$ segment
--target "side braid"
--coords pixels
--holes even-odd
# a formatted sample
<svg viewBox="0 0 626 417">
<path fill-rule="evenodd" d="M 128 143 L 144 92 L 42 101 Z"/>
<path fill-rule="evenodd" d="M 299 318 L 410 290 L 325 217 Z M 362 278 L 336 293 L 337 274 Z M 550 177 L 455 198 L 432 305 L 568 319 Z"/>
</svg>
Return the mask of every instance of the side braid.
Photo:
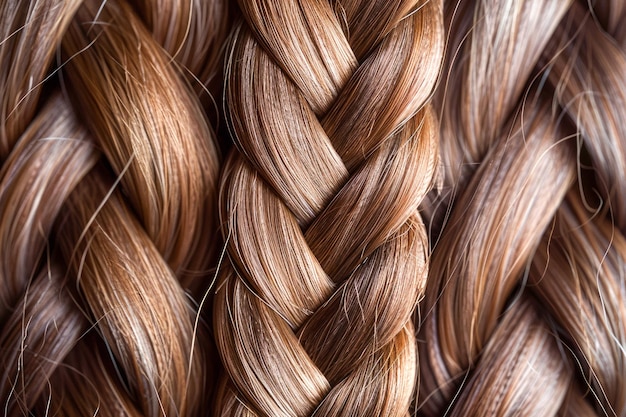
<svg viewBox="0 0 626 417">
<path fill-rule="evenodd" d="M 240 6 L 247 21 L 236 28 L 228 69 L 227 100 L 237 150 L 230 155 L 223 174 L 221 215 L 229 260 L 222 272 L 215 301 L 214 324 L 218 346 L 225 368 L 216 415 L 302 416 L 316 415 L 407 415 L 412 400 L 417 375 L 414 333 L 411 316 L 424 287 L 427 270 L 426 233 L 416 208 L 432 184 L 436 155 L 436 122 L 428 100 L 438 74 L 442 50 L 441 9 L 439 2 L 337 2 L 334 8 L 325 1 L 291 3 L 241 1 Z"/>
<path fill-rule="evenodd" d="M 8 18 L 16 32 L 0 45 L 0 53 L 11 58 L 22 73 L 3 66 L 0 76 L 4 109 L 14 112 L 0 125 L 0 134 L 5 148 L 0 173 L 0 209 L 3 262 L 0 271 L 3 286 L 0 297 L 0 404 L 5 415 L 74 415 L 189 416 L 210 408 L 215 366 L 209 327 L 199 319 L 196 304 L 209 286 L 217 247 L 215 198 L 219 162 L 214 135 L 195 90 L 191 88 L 179 66 L 218 66 L 206 56 L 218 56 L 213 50 L 194 64 L 188 56 L 169 56 L 126 0 L 67 2 L 45 0 L 30 2 L 3 1 L 2 19 Z M 35 42 L 36 54 L 21 57 L 27 40 Z M 16 80 L 27 88 L 13 90 L 5 85 Z M 209 72 L 190 77 L 208 83 Z M 53 64 L 54 55 L 64 60 Z"/>
<path fill-rule="evenodd" d="M 433 232 L 431 269 L 425 302 L 420 305 L 422 324 L 419 336 L 421 383 L 418 414 L 423 415 L 551 415 L 568 416 L 625 415 L 624 363 L 626 282 L 623 222 L 624 114 L 626 69 L 623 53 L 606 18 L 595 21 L 587 2 L 536 2 L 462 1 L 449 4 L 447 23 L 454 33 L 447 59 L 449 82 L 435 94 L 442 109 L 442 157 L 445 169 L 442 192 L 429 196 L 428 209 Z M 461 10 L 462 18 L 455 20 L 455 10 Z"/>
</svg>

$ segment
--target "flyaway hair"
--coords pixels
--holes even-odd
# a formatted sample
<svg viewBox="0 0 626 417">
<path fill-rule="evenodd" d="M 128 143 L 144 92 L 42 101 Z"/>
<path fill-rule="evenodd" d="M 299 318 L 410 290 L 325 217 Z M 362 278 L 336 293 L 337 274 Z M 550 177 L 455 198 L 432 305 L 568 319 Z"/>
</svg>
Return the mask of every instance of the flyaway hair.
<svg viewBox="0 0 626 417">
<path fill-rule="evenodd" d="M 0 0 L 0 416 L 298 417 L 521 416 L 626 417 L 626 2 L 613 0 Z"/>
<path fill-rule="evenodd" d="M 0 47 L 2 55 L 20 64 L 4 65 L 0 80 L 10 88 L 3 89 L 2 169 L 0 213 L 3 251 L 1 269 L 2 291 L 0 348 L 2 353 L 0 391 L 5 415 L 192 415 L 206 409 L 217 366 L 212 355 L 208 327 L 197 323 L 197 295 L 207 288 L 217 247 L 215 202 L 219 162 L 214 133 L 182 68 L 188 63 L 179 62 L 160 45 L 127 1 L 39 2 L 5 2 L 0 15 L 10 32 Z M 184 32 L 167 21 L 164 29 L 154 20 L 153 31 Z M 184 49 L 188 37 L 168 46 Z M 189 22 L 180 19 L 174 23 L 185 25 Z"/>
<path fill-rule="evenodd" d="M 437 123 L 428 101 L 439 72 L 443 45 L 442 8 L 438 2 L 400 2 L 392 8 L 385 2 L 345 2 L 342 20 L 328 2 L 304 2 L 298 7 L 268 0 L 264 2 L 242 1 L 240 5 L 245 20 L 236 26 L 230 51 L 226 91 L 228 114 L 236 147 L 224 165 L 220 199 L 220 216 L 229 257 L 216 289 L 213 322 L 219 351 L 225 370 L 215 411 L 217 415 L 270 415 L 274 416 L 327 415 L 341 411 L 340 415 L 401 415 L 408 412 L 417 379 L 416 342 L 412 314 L 424 288 L 427 271 L 427 236 L 417 208 L 432 183 L 437 151 Z M 271 30 L 282 23 L 285 30 Z"/>
<path fill-rule="evenodd" d="M 432 255 L 425 300 L 420 305 L 420 392 L 417 402 L 419 415 L 542 415 L 625 416 L 626 410 L 626 256 L 624 220 L 626 149 L 626 65 L 623 42 L 613 36 L 616 26 L 610 24 L 609 14 L 626 12 L 616 2 L 609 8 L 589 8 L 588 2 L 514 1 L 491 1 L 450 3 L 445 11 L 449 34 L 445 75 L 436 95 L 441 121 L 441 155 L 444 172 L 442 189 L 429 200 Z"/>
</svg>

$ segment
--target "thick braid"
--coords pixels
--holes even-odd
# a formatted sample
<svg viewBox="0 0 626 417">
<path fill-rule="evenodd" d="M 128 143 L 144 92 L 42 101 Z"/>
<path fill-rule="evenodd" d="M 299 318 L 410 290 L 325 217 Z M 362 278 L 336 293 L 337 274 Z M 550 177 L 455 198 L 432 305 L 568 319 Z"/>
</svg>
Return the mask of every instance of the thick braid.
<svg viewBox="0 0 626 417">
<path fill-rule="evenodd" d="M 521 273 L 559 204 L 557 196 L 566 194 L 575 176 L 572 144 L 558 143 L 556 139 L 567 136 L 566 126 L 559 127 L 542 94 L 529 93 L 529 103 L 522 115 L 514 116 L 523 109 L 515 104 L 522 98 L 523 86 L 519 86 L 519 77 L 532 75 L 533 63 L 523 59 L 532 50 L 536 61 L 540 57 L 534 48 L 514 48 L 532 23 L 536 23 L 543 38 L 536 43 L 545 45 L 565 8 L 546 5 L 545 11 L 552 11 L 557 20 L 536 16 L 536 5 L 514 2 L 467 2 L 461 4 L 462 16 L 473 16 L 473 20 L 456 22 L 452 16 L 447 20 L 458 25 L 454 32 L 459 40 L 452 40 L 448 53 L 449 82 L 441 83 L 442 127 L 442 159 L 446 170 L 442 208 L 450 206 L 441 235 L 432 237 L 434 249 L 425 303 L 419 307 L 424 321 L 420 335 L 421 410 L 429 415 L 439 415 L 447 409 L 460 384 L 467 386 L 464 376 L 475 362 L 498 326 L 500 316 L 519 279 Z M 518 11 L 512 17 L 500 19 L 511 10 Z M 462 28 L 470 27 L 472 31 L 466 39 Z M 454 3 L 447 12 L 451 16 L 456 11 Z M 555 199 L 542 199 L 545 192 Z M 516 61 L 523 65 L 509 65 Z"/>
<path fill-rule="evenodd" d="M 96 169 L 79 184 L 67 202 L 68 217 L 60 222 L 55 238 L 63 258 L 69 261 L 70 273 L 77 277 L 85 309 L 91 316 L 125 378 L 133 398 L 139 400 L 139 409 L 146 415 L 190 415 L 203 394 L 204 359 L 200 350 L 194 351 L 193 312 L 181 287 L 154 245 L 126 207 L 119 193 L 113 193 L 100 208 L 110 187 L 105 174 Z"/>
<path fill-rule="evenodd" d="M 595 408 L 597 415 L 626 416 L 626 322 L 626 269 L 625 208 L 624 168 L 626 164 L 626 131 L 623 125 L 626 115 L 626 55 L 610 34 L 619 32 L 609 21 L 600 19 L 606 25 L 602 28 L 582 3 L 575 3 L 560 26 L 553 43 L 546 51 L 562 50 L 552 61 L 552 70 L 548 81 L 555 85 L 557 98 L 571 119 L 577 123 L 582 139 L 581 147 L 580 186 L 569 192 L 556 217 L 554 230 L 545 237 L 534 259 L 530 279 L 536 283 L 536 291 L 558 324 L 562 339 L 571 353 L 582 383 L 573 387 L 570 397 L 578 397 Z M 611 12 L 619 12 L 612 3 Z"/>
<path fill-rule="evenodd" d="M 206 368 L 200 352 L 193 349 L 193 313 L 176 279 L 155 248 L 121 200 L 117 192 L 107 197 L 112 181 L 106 181 L 107 173 L 96 169 L 85 176 L 65 202 L 65 214 L 51 240 L 60 251 L 59 255 L 70 263 L 70 269 L 65 276 L 49 265 L 29 288 L 25 297 L 23 310 L 17 310 L 6 324 L 1 342 L 3 352 L 20 355 L 17 362 L 6 364 L 19 365 L 20 369 L 9 373 L 3 391 L 7 401 L 23 413 L 49 401 L 55 402 L 68 392 L 82 401 L 77 415 L 89 409 L 96 410 L 106 395 L 100 396 L 97 389 L 106 379 L 105 373 L 109 372 L 113 379 L 122 371 L 133 395 L 144 400 L 140 406 L 144 415 L 188 415 L 200 401 L 203 387 L 201 374 Z M 47 390 L 46 381 L 59 378 L 52 373 L 59 367 L 64 368 L 63 360 L 66 354 L 84 356 L 90 350 L 99 350 L 97 344 L 77 353 L 70 350 L 88 328 L 89 323 L 84 320 L 83 313 L 95 324 L 108 349 L 115 357 L 117 366 L 89 372 L 93 379 L 67 389 L 66 384 L 73 379 L 61 378 Z M 55 143 L 80 146 L 80 135 L 67 136 L 72 132 L 81 130 L 71 118 L 67 121 L 70 128 L 63 135 L 67 140 Z M 53 113 L 68 107 L 67 103 L 55 100 L 41 116 L 55 124 Z M 80 294 L 55 289 L 55 285 L 68 285 L 68 276 L 76 278 Z M 30 342 L 43 353 L 50 352 L 51 356 L 44 363 L 32 350 L 22 351 Z M 46 377 L 37 380 L 25 373 L 30 367 L 37 370 L 34 376 Z M 79 315 L 76 319 L 64 312 L 69 308 Z M 71 156 L 58 159 L 58 164 L 63 166 Z M 47 295 L 52 301 L 46 305 L 41 298 Z M 63 172 L 54 163 L 52 173 Z M 15 392 L 14 386 L 21 386 L 24 392 Z M 61 117 L 70 117 L 70 112 L 62 112 Z M 73 300 L 84 299 L 84 303 L 74 304 Z M 110 408 L 104 414 L 117 415 Z M 50 325 L 57 329 L 48 335 Z M 71 400 L 62 408 L 72 407 Z M 87 398 L 97 399 L 88 405 Z M 89 339 L 96 343 L 100 337 Z M 54 323 L 64 321 L 60 327 Z M 26 387 L 17 383 L 27 382 Z"/>
<path fill-rule="evenodd" d="M 15 107 L 16 119 L 4 118 L 0 131 L 6 151 L 0 173 L 0 211 L 2 243 L 0 327 L 0 402 L 5 415 L 167 415 L 188 416 L 209 409 L 215 369 L 208 326 L 198 319 L 195 305 L 211 283 L 217 240 L 215 234 L 215 198 L 218 162 L 215 138 L 196 94 L 188 85 L 178 66 L 194 67 L 181 56 L 177 64 L 168 56 L 125 0 L 66 2 L 49 1 L 1 3 L 10 12 L 0 15 L 16 26 L 15 33 L 0 45 L 0 53 L 17 61 L 21 74 L 6 66 L 0 72 L 4 108 Z M 13 51 L 34 38 L 34 63 L 26 63 Z M 30 91 L 8 88 L 7 83 L 22 78 L 37 87 Z M 64 59 L 51 66 L 55 55 Z M 193 57 L 208 64 L 206 57 Z M 50 38 L 40 36 L 48 29 Z"/>
<path fill-rule="evenodd" d="M 421 381 L 419 415 L 555 415 L 566 416 L 625 415 L 624 356 L 626 282 L 624 273 L 623 200 L 624 135 L 622 123 L 626 89 L 623 53 L 612 39 L 598 27 L 589 10 L 578 2 L 537 2 L 463 1 L 449 5 L 447 22 L 454 32 L 447 58 L 449 82 L 436 94 L 442 109 L 442 158 L 445 168 L 443 192 L 430 198 L 433 253 L 425 302 L 419 306 L 423 320 L 419 336 Z M 455 9 L 465 18 L 454 20 Z"/>
<path fill-rule="evenodd" d="M 448 407 L 459 386 L 470 387 L 464 377 L 477 363 L 480 354 L 490 341 L 500 334 L 503 338 L 507 330 L 496 331 L 502 325 L 501 315 L 517 289 L 528 261 L 558 207 L 562 197 L 570 187 L 575 177 L 573 141 L 557 140 L 568 136 L 567 130 L 555 128 L 555 119 L 547 106 L 537 106 L 532 114 L 524 112 L 524 126 L 520 126 L 521 116 L 513 129 L 513 135 L 502 140 L 486 157 L 470 183 L 457 198 L 449 219 L 434 249 L 425 303 L 419 307 L 424 321 L 422 326 L 420 362 L 422 379 L 421 390 L 424 410 L 427 415 L 439 415 Z M 556 395 L 545 388 L 540 394 L 548 397 Z M 507 308 L 521 308 L 524 303 L 516 303 Z M 551 199 L 543 198 L 548 189 Z M 500 372 L 508 372 L 506 368 L 499 368 Z"/>
<path fill-rule="evenodd" d="M 15 146 L 12 153 L 2 166 L 0 186 L 1 251 L 0 274 L 3 283 L 0 298 L 0 323 L 5 320 L 10 312 L 20 301 L 32 277 L 37 274 L 40 260 L 46 247 L 47 237 L 64 202 L 75 186 L 96 161 L 96 154 L 91 144 L 85 142 L 85 133 L 72 125 L 70 115 L 62 107 L 63 101 L 55 95 L 40 112 L 41 115 L 34 120 Z M 61 108 L 58 117 L 54 118 L 49 117 L 55 112 L 55 108 Z M 63 140 L 66 135 L 76 140 Z"/>
<path fill-rule="evenodd" d="M 60 97 L 56 96 L 40 111 L 38 116 L 22 136 L 3 166 L 0 199 L 2 274 L 4 285 L 2 294 L 7 303 L 1 314 L 0 354 L 4 360 L 0 363 L 0 395 L 3 407 L 9 415 L 26 415 L 45 389 L 50 375 L 69 352 L 86 326 L 81 326 L 81 315 L 72 302 L 61 301 L 68 298 L 64 289 L 62 268 L 51 260 L 46 240 L 65 201 L 76 185 L 95 163 L 98 154 L 85 139 L 85 133 L 73 125 L 71 116 Z M 40 265 L 42 257 L 47 260 L 44 267 Z"/>
<path fill-rule="evenodd" d="M 124 1 L 110 1 L 100 10 L 100 1 L 86 1 L 75 17 L 63 42 L 64 52 L 71 58 L 65 71 L 73 95 L 88 125 L 94 133 L 115 173 L 121 175 L 121 184 L 128 192 L 128 197 L 148 233 L 175 272 L 183 277 L 206 272 L 210 244 L 215 243 L 205 237 L 213 230 L 212 218 L 206 212 L 214 190 L 218 164 L 213 136 L 193 96 L 174 73 L 156 43 L 152 42 L 142 24 Z M 129 60 L 138 47 L 141 52 L 138 60 Z M 106 24 L 116 24 L 116 30 L 106 30 Z M 99 20 L 91 23 L 96 16 Z"/>
<path fill-rule="evenodd" d="M 479 2 L 463 0 L 447 2 L 446 17 L 449 33 L 445 64 L 445 76 L 435 97 L 437 109 L 441 111 L 442 131 L 441 152 L 445 171 L 443 192 L 449 201 L 457 188 L 462 190 L 470 180 L 473 173 L 488 151 L 510 128 L 510 120 L 513 113 L 518 110 L 518 104 L 525 94 L 526 82 L 519 82 L 534 77 L 535 65 L 563 15 L 567 12 L 568 1 L 546 1 L 522 2 L 512 0 Z"/>
<path fill-rule="evenodd" d="M 626 417 L 626 27 L 626 3 L 622 0 L 128 0 L 0 0 L 0 415 L 133 416 L 438 416 L 442 415 Z M 222 128 L 222 144 L 229 152 L 222 166 L 213 129 Z M 222 116 L 216 98 L 224 99 Z"/>
<path fill-rule="evenodd" d="M 221 214 L 230 262 L 223 269 L 215 301 L 214 328 L 225 371 L 217 415 L 303 416 L 316 415 L 407 415 L 413 397 L 417 375 L 414 331 L 410 318 L 424 287 L 427 268 L 425 230 L 416 209 L 432 182 L 436 155 L 436 122 L 427 101 L 439 71 L 442 46 L 441 13 L 439 2 L 337 2 L 334 9 L 327 1 L 290 3 L 241 1 L 240 5 L 246 20 L 235 32 L 228 71 L 227 99 L 237 151 L 232 153 L 224 170 Z"/>
</svg>

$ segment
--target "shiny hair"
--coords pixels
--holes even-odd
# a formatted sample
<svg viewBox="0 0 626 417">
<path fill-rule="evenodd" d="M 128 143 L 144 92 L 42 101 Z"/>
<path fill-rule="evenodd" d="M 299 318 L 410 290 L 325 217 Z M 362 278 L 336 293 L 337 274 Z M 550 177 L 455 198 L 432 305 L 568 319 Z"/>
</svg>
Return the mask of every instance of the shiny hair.
<svg viewBox="0 0 626 417">
<path fill-rule="evenodd" d="M 0 414 L 7 416 L 326 416 L 626 416 L 626 24 L 626 4 L 620 0 L 236 0 L 7 0 L 0 3 Z"/>
<path fill-rule="evenodd" d="M 210 285 L 218 245 L 216 199 L 219 159 L 216 139 L 199 98 L 220 65 L 217 60 L 222 41 L 226 6 L 218 2 L 138 2 L 132 6 L 126 0 L 94 1 L 39 0 L 31 2 L 7 1 L 0 5 L 2 106 L 0 133 L 0 247 L 0 329 L 0 398 L 4 415 L 192 415 L 207 409 L 216 368 L 208 326 L 199 320 L 197 304 Z"/>
<path fill-rule="evenodd" d="M 599 1 L 592 5 L 585 1 L 548 1 L 485 0 L 449 2 L 445 10 L 448 38 L 445 71 L 435 97 L 441 121 L 442 186 L 428 198 L 425 211 L 429 212 L 432 255 L 425 300 L 420 304 L 419 361 L 421 381 L 417 403 L 419 415 L 493 415 L 626 416 L 626 48 L 623 27 L 618 24 L 626 13 L 622 2 Z"/>
<path fill-rule="evenodd" d="M 297 7 L 286 2 L 240 1 L 244 20 L 235 26 L 229 49 L 226 91 L 228 117 L 236 147 L 224 164 L 220 197 L 220 216 L 228 256 L 221 270 L 212 313 L 218 351 L 225 369 L 216 401 L 215 415 L 257 415 L 280 416 L 329 415 L 340 410 L 349 415 L 401 415 L 407 412 L 413 400 L 417 378 L 417 356 L 413 312 L 423 292 L 427 274 L 427 233 L 417 208 L 431 186 L 436 165 L 438 128 L 430 98 L 441 67 L 443 47 L 442 7 L 440 1 L 344 2 L 339 14 L 330 2 L 303 2 Z"/>
</svg>

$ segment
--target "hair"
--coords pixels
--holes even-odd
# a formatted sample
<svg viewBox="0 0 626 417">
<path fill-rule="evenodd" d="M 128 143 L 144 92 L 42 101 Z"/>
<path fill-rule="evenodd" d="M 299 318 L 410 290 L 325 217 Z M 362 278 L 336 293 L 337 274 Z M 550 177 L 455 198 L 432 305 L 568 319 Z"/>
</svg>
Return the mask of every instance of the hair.
<svg viewBox="0 0 626 417">
<path fill-rule="evenodd" d="M 343 3 L 343 22 L 328 2 L 304 2 L 297 8 L 281 2 L 241 1 L 240 6 L 245 20 L 236 25 L 229 50 L 226 93 L 227 109 L 237 150 L 230 154 L 223 169 L 220 199 L 220 215 L 228 257 L 217 286 L 213 315 L 216 342 L 225 369 L 215 407 L 216 415 L 269 415 L 274 416 L 327 415 L 341 408 L 354 415 L 398 415 L 406 412 L 412 400 L 417 374 L 413 311 L 423 292 L 426 276 L 427 237 L 417 208 L 433 180 L 437 145 L 437 123 L 428 99 L 439 72 L 443 42 L 441 5 L 437 2 L 399 2 L 394 8 L 382 1 L 365 8 L 358 2 Z M 291 31 L 271 30 L 282 23 Z"/>
<path fill-rule="evenodd" d="M 197 320 L 199 296 L 208 288 L 217 247 L 216 199 L 219 156 L 214 136 L 196 90 L 191 87 L 186 68 L 203 87 L 215 71 L 216 47 L 212 42 L 225 35 L 203 36 L 204 28 L 223 19 L 224 4 L 181 1 L 165 19 L 159 19 L 156 3 L 137 4 L 136 11 L 125 0 L 95 1 L 43 1 L 30 2 L 4 2 L 0 14 L 6 31 L 0 54 L 4 63 L 2 74 L 2 159 L 0 213 L 2 301 L 0 305 L 2 366 L 0 394 L 5 415 L 191 415 L 206 409 L 216 369 L 208 327 Z M 149 18 L 144 24 L 138 11 Z"/>
<path fill-rule="evenodd" d="M 420 386 L 417 404 L 422 415 L 626 415 L 626 256 L 624 215 L 626 162 L 626 65 L 623 42 L 613 36 L 616 25 L 608 16 L 625 12 L 616 2 L 609 8 L 589 10 L 587 2 L 487 0 L 449 4 L 445 13 L 449 33 L 445 75 L 436 95 L 441 121 L 442 188 L 428 200 L 431 223 L 431 264 L 425 299 L 420 305 Z"/>
<path fill-rule="evenodd" d="M 9 0 L 0 2 L 0 414 L 7 416 L 444 416 L 626 416 L 626 25 L 626 5 L 620 0 L 309 0 L 296 2 L 268 0 Z"/>
</svg>

